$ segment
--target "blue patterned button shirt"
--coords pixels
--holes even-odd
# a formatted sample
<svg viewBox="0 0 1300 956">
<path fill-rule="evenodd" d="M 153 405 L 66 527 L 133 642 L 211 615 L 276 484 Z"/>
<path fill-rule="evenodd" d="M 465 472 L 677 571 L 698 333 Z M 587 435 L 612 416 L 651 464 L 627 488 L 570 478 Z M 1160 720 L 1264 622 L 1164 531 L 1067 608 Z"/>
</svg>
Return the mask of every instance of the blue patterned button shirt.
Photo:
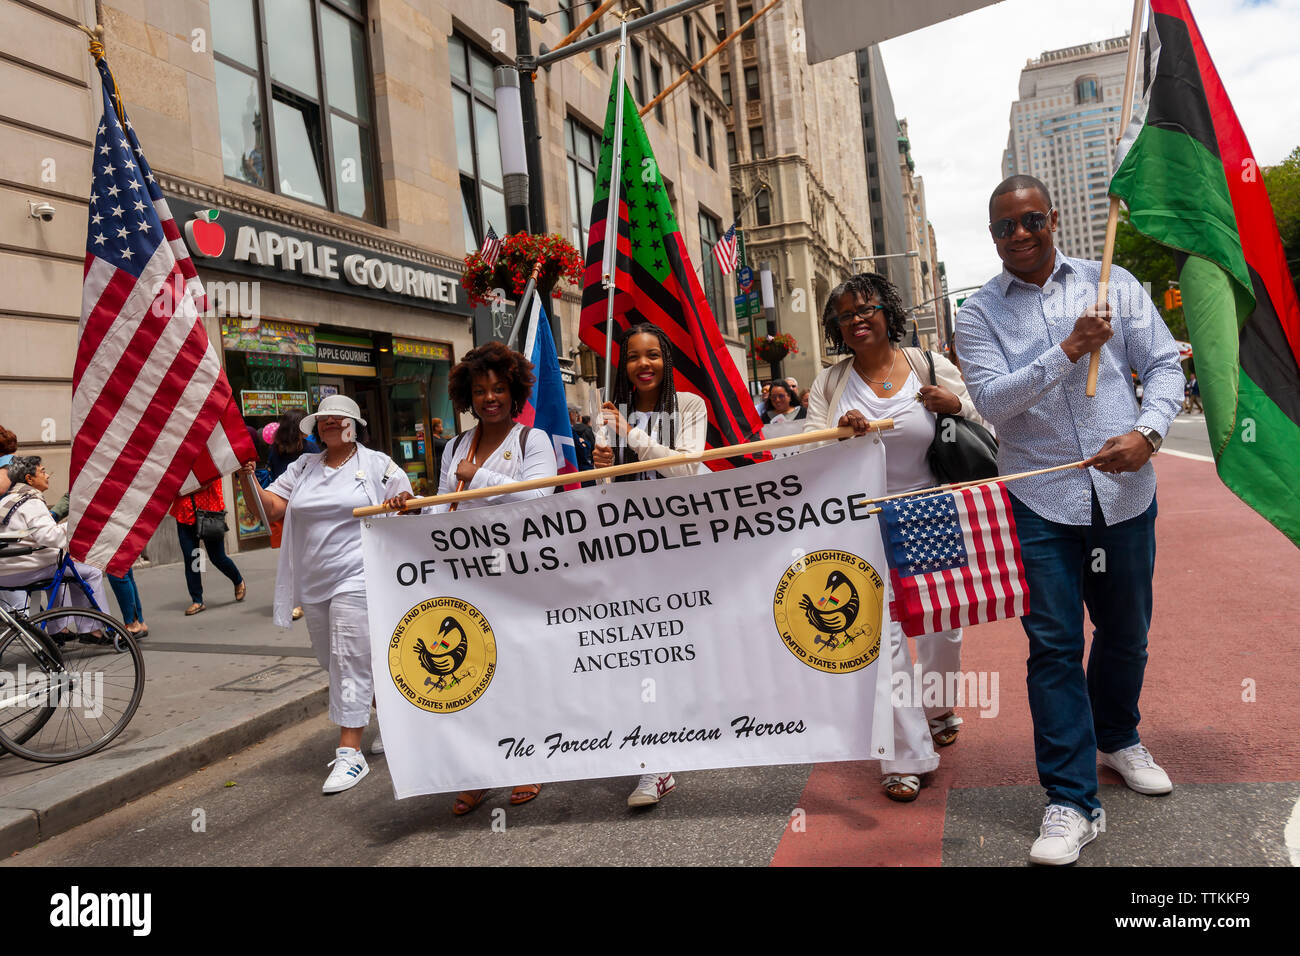
<svg viewBox="0 0 1300 956">
<path fill-rule="evenodd" d="M 1053 273 L 1042 289 L 1015 277 L 1005 269 L 966 301 L 957 316 L 955 343 L 965 381 L 978 412 L 995 425 L 1000 443 L 999 466 L 1002 474 L 1034 470 L 1092 457 L 1108 439 L 1144 424 L 1164 436 L 1183 402 L 1184 380 L 1175 341 L 1145 290 L 1128 271 L 1112 266 L 1109 291 L 1114 336 L 1102 347 L 1097 395 L 1086 397 L 1088 355 L 1073 364 L 1059 345 L 1071 334 L 1076 320 L 1096 299 L 1101 263 L 1067 257 L 1057 250 Z M 1094 488 L 1108 526 L 1139 516 L 1151 505 L 1157 481 L 1150 461 L 1137 472 L 1118 474 L 1071 470 L 1015 481 L 1007 489 L 1044 519 L 1071 525 L 1091 525 L 1091 493 Z M 1131 384 L 1130 368 L 1136 371 L 1145 391 L 1140 409 Z"/>
</svg>

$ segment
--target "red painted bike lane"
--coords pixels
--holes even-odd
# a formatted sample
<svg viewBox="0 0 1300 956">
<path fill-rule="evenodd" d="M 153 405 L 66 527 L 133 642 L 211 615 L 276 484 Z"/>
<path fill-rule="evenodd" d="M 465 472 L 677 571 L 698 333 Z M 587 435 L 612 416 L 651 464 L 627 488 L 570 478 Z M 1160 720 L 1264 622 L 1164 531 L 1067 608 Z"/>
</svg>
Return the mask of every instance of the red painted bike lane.
<svg viewBox="0 0 1300 956">
<path fill-rule="evenodd" d="M 1210 463 L 1165 455 L 1156 457 L 1159 507 L 1154 611 L 1142 703 L 1142 739 L 1176 784 L 1300 781 L 1300 750 L 1291 743 L 1300 714 L 1300 550 L 1223 486 Z M 1019 623 L 1013 619 L 966 630 L 962 670 L 998 675 L 997 716 L 981 717 L 976 706 L 957 710 L 965 722 L 955 745 L 941 749 L 941 767 L 925 779 L 917 801 L 900 805 L 883 796 L 876 762 L 821 764 L 813 768 L 798 807 L 805 813 L 786 826 L 772 865 L 940 866 L 946 806 L 950 789 L 1037 784 L 1025 682 L 1026 641 Z M 1101 783 L 1121 783 L 1112 770 L 1101 770 Z"/>
</svg>

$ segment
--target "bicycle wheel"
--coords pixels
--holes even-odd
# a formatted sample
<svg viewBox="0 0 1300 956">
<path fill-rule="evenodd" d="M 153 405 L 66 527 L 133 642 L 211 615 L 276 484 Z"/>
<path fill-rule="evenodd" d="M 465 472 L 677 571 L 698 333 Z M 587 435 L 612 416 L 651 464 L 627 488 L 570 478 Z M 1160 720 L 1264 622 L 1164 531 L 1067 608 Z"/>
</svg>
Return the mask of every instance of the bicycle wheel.
<svg viewBox="0 0 1300 956">
<path fill-rule="evenodd" d="M 27 620 L 27 634 L 9 633 L 0 643 L 0 679 L 6 689 L 0 695 L 6 706 L 0 710 L 0 747 L 32 761 L 59 763 L 90 755 L 105 746 L 125 728 L 137 709 L 144 687 L 144 659 L 135 639 L 120 622 L 100 611 L 64 606 L 40 613 Z"/>
</svg>

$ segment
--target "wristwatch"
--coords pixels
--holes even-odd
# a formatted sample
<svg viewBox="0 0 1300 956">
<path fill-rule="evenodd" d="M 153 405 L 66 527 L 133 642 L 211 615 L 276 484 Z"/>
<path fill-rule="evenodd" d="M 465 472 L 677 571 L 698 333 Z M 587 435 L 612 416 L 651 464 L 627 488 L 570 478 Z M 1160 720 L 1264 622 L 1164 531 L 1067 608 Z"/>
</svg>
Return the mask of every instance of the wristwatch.
<svg viewBox="0 0 1300 956">
<path fill-rule="evenodd" d="M 1153 429 L 1147 426 L 1138 425 L 1132 430 L 1136 431 L 1144 437 L 1152 447 L 1153 454 L 1159 451 L 1163 442 L 1163 437 Z"/>
</svg>

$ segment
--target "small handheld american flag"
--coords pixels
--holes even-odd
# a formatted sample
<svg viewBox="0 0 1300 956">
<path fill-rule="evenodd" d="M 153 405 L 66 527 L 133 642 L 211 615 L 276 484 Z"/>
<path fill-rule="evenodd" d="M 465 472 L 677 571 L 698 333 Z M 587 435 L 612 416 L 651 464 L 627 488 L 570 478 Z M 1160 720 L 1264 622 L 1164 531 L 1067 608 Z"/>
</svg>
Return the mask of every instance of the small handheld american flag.
<svg viewBox="0 0 1300 956">
<path fill-rule="evenodd" d="M 1014 521 L 1004 484 L 997 483 L 948 492 L 881 502 L 881 525 L 893 594 L 890 613 L 909 637 L 1028 614 L 1029 598 Z"/>
<path fill-rule="evenodd" d="M 489 268 L 494 268 L 502 248 L 502 241 L 495 232 L 493 228 L 489 223 L 488 229 L 480 249 L 480 255 L 486 262 Z"/>
<path fill-rule="evenodd" d="M 736 269 L 738 262 L 738 240 L 735 222 L 733 223 L 721 239 L 713 246 L 713 255 L 717 259 L 723 275 L 729 274 Z"/>
</svg>

